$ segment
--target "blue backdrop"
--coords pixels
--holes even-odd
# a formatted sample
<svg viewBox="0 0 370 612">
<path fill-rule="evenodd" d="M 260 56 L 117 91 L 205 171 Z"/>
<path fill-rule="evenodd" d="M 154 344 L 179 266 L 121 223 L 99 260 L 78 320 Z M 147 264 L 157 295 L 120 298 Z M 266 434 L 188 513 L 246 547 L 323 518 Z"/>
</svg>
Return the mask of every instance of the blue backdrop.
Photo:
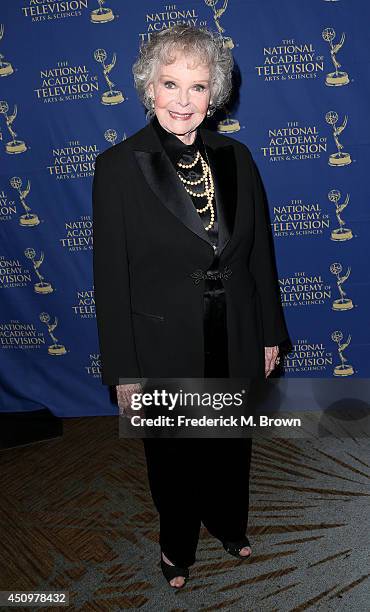
<svg viewBox="0 0 370 612">
<path fill-rule="evenodd" d="M 317 378 L 370 377 L 369 268 L 370 209 L 368 102 L 370 93 L 369 65 L 369 32 L 370 6 L 367 0 L 279 0 L 190 0 L 167 4 L 158 0 L 125 1 L 115 0 L 2 0 L 0 18 L 0 251 L 0 375 L 1 411 L 33 410 L 46 407 L 59 416 L 116 414 L 116 406 L 110 401 L 109 388 L 101 384 L 92 272 L 92 227 L 91 190 L 95 155 L 145 126 L 145 115 L 134 90 L 131 70 L 140 42 L 154 32 L 184 22 L 219 30 L 233 51 L 241 80 L 238 97 L 219 119 L 218 130 L 248 144 L 262 175 L 268 195 L 283 305 L 294 349 L 284 360 L 286 376 L 305 378 L 312 385 Z"/>
</svg>

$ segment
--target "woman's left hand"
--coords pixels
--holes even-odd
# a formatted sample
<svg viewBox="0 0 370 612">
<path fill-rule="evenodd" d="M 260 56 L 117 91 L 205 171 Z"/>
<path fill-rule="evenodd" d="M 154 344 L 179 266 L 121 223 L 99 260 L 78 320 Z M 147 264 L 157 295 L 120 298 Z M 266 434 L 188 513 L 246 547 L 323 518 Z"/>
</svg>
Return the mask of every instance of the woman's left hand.
<svg viewBox="0 0 370 612">
<path fill-rule="evenodd" d="M 277 346 L 273 346 L 275 347 L 265 347 L 265 377 L 268 377 L 276 366 L 279 363 L 280 359 L 278 356 L 279 352 L 279 347 Z"/>
</svg>

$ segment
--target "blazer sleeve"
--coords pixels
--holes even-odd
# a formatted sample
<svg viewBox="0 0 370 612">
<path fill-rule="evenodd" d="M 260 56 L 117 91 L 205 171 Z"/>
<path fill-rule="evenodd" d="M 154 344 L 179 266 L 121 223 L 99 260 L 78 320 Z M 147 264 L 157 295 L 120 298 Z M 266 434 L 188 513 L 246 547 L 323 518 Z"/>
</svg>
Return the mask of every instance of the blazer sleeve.
<svg viewBox="0 0 370 612">
<path fill-rule="evenodd" d="M 102 371 L 102 383 L 108 385 L 118 385 L 120 378 L 136 378 L 140 376 L 135 347 L 131 316 L 130 295 L 129 268 L 123 211 L 122 195 L 120 191 L 117 177 L 112 170 L 112 161 L 98 156 L 96 160 L 93 184 L 93 269 L 95 302 Z"/>
<path fill-rule="evenodd" d="M 280 293 L 274 255 L 273 241 L 267 203 L 264 188 L 256 165 L 248 149 L 249 166 L 251 170 L 254 199 L 254 241 L 250 255 L 249 268 L 255 280 L 260 300 L 264 340 L 264 346 L 275 346 L 289 339 L 280 298 Z"/>
</svg>

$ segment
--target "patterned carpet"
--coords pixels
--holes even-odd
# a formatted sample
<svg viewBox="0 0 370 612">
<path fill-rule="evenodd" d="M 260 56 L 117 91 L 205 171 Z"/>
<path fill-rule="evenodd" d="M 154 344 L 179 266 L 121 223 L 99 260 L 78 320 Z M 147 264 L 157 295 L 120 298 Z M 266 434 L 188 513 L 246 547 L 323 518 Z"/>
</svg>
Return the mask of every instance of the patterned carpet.
<svg viewBox="0 0 370 612">
<path fill-rule="evenodd" d="M 369 448 L 366 436 L 362 440 L 325 438 L 318 441 L 274 439 L 254 442 L 251 478 L 250 535 L 254 556 L 246 562 L 235 559 L 224 552 L 220 544 L 202 527 L 197 553 L 197 562 L 190 568 L 190 580 L 183 590 L 171 590 L 159 569 L 158 519 L 149 494 L 142 441 L 118 439 L 118 420 L 112 416 L 86 419 L 65 419 L 63 438 L 0 452 L 1 524 L 0 590 L 69 590 L 71 603 L 67 610 L 113 611 L 130 609 L 179 611 L 188 610 L 222 610 L 299 612 L 306 610 L 341 610 L 361 612 L 369 609 L 369 487 L 370 471 Z M 23 607 L 17 610 L 52 609 Z"/>
</svg>

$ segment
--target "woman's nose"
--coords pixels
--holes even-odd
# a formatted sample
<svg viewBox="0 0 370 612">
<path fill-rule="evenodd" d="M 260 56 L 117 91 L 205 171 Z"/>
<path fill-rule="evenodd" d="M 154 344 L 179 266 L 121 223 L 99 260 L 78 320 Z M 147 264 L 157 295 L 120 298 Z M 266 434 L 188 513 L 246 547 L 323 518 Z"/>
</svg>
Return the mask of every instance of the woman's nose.
<svg viewBox="0 0 370 612">
<path fill-rule="evenodd" d="M 186 89 L 184 90 L 179 89 L 179 103 L 183 106 L 185 106 L 189 104 L 189 94 L 187 90 Z"/>
</svg>

